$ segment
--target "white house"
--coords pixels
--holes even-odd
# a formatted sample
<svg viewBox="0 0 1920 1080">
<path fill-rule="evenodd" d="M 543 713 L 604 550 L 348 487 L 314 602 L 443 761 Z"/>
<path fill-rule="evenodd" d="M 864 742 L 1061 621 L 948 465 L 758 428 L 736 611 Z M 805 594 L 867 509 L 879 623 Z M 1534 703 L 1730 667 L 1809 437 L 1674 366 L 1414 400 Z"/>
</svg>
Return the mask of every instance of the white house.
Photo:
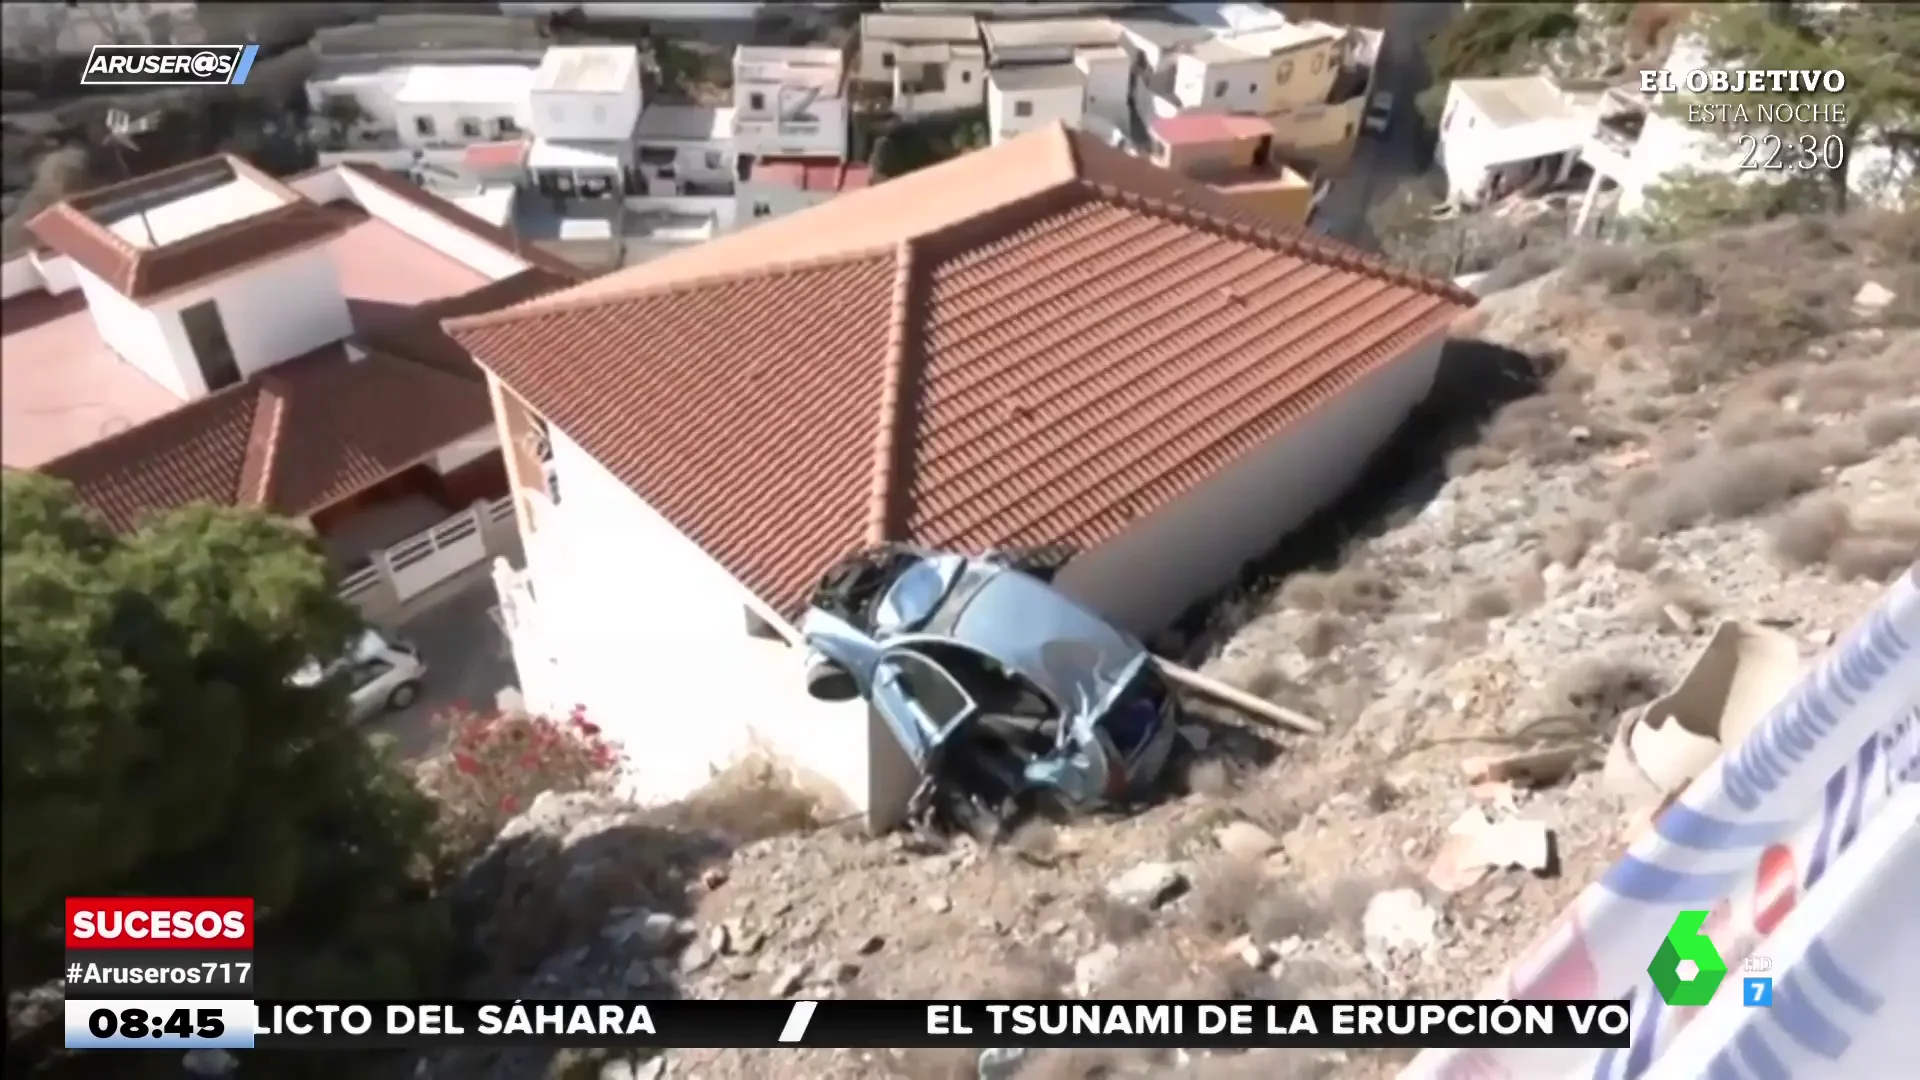
<svg viewBox="0 0 1920 1080">
<path fill-rule="evenodd" d="M 452 66 L 422 65 L 408 69 L 393 97 L 394 118 L 401 144 L 411 147 L 459 147 L 511 138 L 525 130 L 529 122 L 529 91 L 534 84 L 536 71 L 524 66 L 494 65 Z"/>
<path fill-rule="evenodd" d="M 979 108 L 984 102 L 986 61 L 978 19 L 966 14 L 902 14 L 879 12 L 861 15 L 856 79 L 863 84 L 884 89 L 889 94 L 890 111 L 901 117 L 913 117 Z"/>
<path fill-rule="evenodd" d="M 639 50 L 629 46 L 557 46 L 547 51 L 529 85 L 531 131 L 539 138 L 556 142 L 614 142 L 628 139 L 636 126 L 643 104 Z"/>
<path fill-rule="evenodd" d="M 845 57 L 839 49 L 828 47 L 738 46 L 733 57 L 732 141 L 738 154 L 814 156 L 844 159 L 848 153 L 850 118 Z"/>
<path fill-rule="evenodd" d="M 1107 143 L 1131 126 L 1132 57 L 1122 45 L 1123 33 L 1113 20 L 1093 18 L 1051 18 L 986 23 L 982 30 L 990 70 L 989 121 L 994 130 L 1011 137 L 1036 126 L 1032 119 L 1056 120 L 1089 130 Z M 1071 112 L 1064 86 L 1073 81 L 1061 67 L 1077 73 L 1081 94 L 1077 110 Z M 1053 69 L 1051 74 L 1028 69 Z M 1024 108 L 1033 115 L 1019 115 Z"/>
<path fill-rule="evenodd" d="M 385 173 L 345 165 L 278 181 L 237 158 L 212 157 L 71 197 L 28 222 L 38 247 L 6 262 L 4 305 L 4 464 L 58 475 L 115 527 L 136 528 L 147 516 L 196 502 L 260 507 L 308 522 L 353 582 L 350 597 L 380 612 L 484 557 L 501 516 L 477 513 L 474 503 L 505 496 L 505 476 L 484 379 L 438 327 L 441 319 L 505 306 L 580 279 L 569 267 L 519 252 L 510 237 Z"/>
<path fill-rule="evenodd" d="M 503 0 L 498 6 L 504 14 L 522 16 L 546 16 L 575 12 L 590 21 L 685 22 L 750 22 L 758 18 L 765 5 L 757 0 L 686 0 L 658 2 L 580 2 L 576 0 Z"/>
<path fill-rule="evenodd" d="M 1449 200 L 1458 205 L 1477 205 L 1532 186 L 1551 187 L 1569 180 L 1596 128 L 1601 93 L 1565 91 L 1546 75 L 1455 80 L 1450 84 L 1439 131 L 1439 157 L 1448 180 Z"/>
<path fill-rule="evenodd" d="M 1087 79 L 1084 73 L 1072 63 L 1022 65 L 990 71 L 988 78 L 987 112 L 991 142 L 998 144 L 1053 124 L 1081 127 L 1086 117 Z"/>
<path fill-rule="evenodd" d="M 1077 546 L 1059 586 L 1127 628 L 1148 632 L 1234 579 L 1240 568 L 1352 482 L 1369 456 L 1428 392 L 1448 326 L 1473 300 L 1451 286 L 1399 272 L 1350 248 L 1263 221 L 1170 172 L 1057 125 L 644 263 L 514 310 L 451 322 L 448 329 L 489 373 L 528 563 L 496 570 L 504 617 L 528 700 L 561 709 L 579 704 L 634 751 L 628 779 L 641 797 L 666 799 L 707 781 L 711 768 L 756 745 L 768 748 L 879 825 L 893 824 L 916 779 L 861 703 L 820 703 L 805 693 L 794 625 L 820 572 L 867 543 L 900 539 L 959 549 L 1056 541 Z"/>
</svg>

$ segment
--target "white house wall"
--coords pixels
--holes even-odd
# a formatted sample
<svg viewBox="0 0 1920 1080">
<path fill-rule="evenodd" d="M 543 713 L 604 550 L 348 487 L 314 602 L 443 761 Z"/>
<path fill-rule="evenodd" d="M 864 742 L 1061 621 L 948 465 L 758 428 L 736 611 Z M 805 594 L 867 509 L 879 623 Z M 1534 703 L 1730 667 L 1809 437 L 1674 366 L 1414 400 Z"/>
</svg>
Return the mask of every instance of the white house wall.
<svg viewBox="0 0 1920 1080">
<path fill-rule="evenodd" d="M 356 102 L 367 118 L 366 126 L 399 131 L 399 113 L 396 100 L 410 67 L 403 64 L 375 71 L 353 72 L 311 80 L 307 85 L 308 102 L 315 115 L 320 115 L 328 97 L 347 97 Z"/>
<path fill-rule="evenodd" d="M 647 799 L 677 798 L 707 782 L 711 772 L 759 745 L 839 789 L 856 808 L 869 803 L 869 720 L 863 703 L 820 704 L 805 693 L 803 655 L 783 642 L 752 637 L 747 631 L 747 593 L 737 582 L 576 444 L 556 431 L 550 437 L 560 499 L 553 513 L 535 519 L 528 556 L 542 624 L 570 692 L 628 752 L 635 794 Z"/>
<path fill-rule="evenodd" d="M 821 97 L 807 107 L 816 120 L 798 128 L 792 120 L 782 125 L 774 121 L 773 106 L 779 102 L 777 83 L 754 83 L 736 89 L 736 100 L 744 101 L 751 92 L 763 93 L 770 106 L 762 116 L 736 108 L 733 125 L 733 148 L 740 153 L 767 156 L 829 157 L 844 161 L 848 150 L 850 116 L 848 100 L 843 97 Z"/>
<path fill-rule="evenodd" d="M 1071 560 L 1056 580 L 1063 591 L 1143 636 L 1166 626 L 1194 603 L 1233 583 L 1244 566 L 1349 489 L 1371 456 L 1431 390 L 1445 336 L 1439 334 L 1398 363 L 1377 371 L 1192 491 L 1129 527 L 1114 539 Z"/>
<path fill-rule="evenodd" d="M 480 238 L 399 196 L 388 191 L 372 180 L 343 171 L 341 175 L 347 192 L 363 209 L 439 252 L 494 280 L 506 278 L 527 269 L 529 264 L 519 256 Z"/>
<path fill-rule="evenodd" d="M 1081 85 L 1003 92 L 990 81 L 988 92 L 988 109 L 991 141 L 996 144 L 1056 122 L 1077 128 L 1085 113 L 1085 91 Z M 1023 101 L 1033 104 L 1029 116 L 1016 116 L 1016 104 Z"/>
<path fill-rule="evenodd" d="M 1082 56 L 1075 58 L 1075 66 L 1086 75 L 1085 100 L 1085 111 L 1121 125 L 1130 121 L 1131 60 L 1126 56 Z"/>
<path fill-rule="evenodd" d="M 335 263 L 325 245 L 247 268 L 244 272 L 163 298 L 153 305 L 169 345 L 183 370 L 189 372 L 195 385 L 201 384 L 199 369 L 179 315 L 185 309 L 209 300 L 216 302 L 241 375 L 249 376 L 288 359 L 351 336 L 352 324 Z"/>
<path fill-rule="evenodd" d="M 102 341 L 123 359 L 160 385 L 184 399 L 201 396 L 204 392 L 204 380 L 188 355 L 185 368 L 174 351 L 160 316 L 121 295 L 105 281 L 84 268 L 76 268 L 79 285 Z"/>
<path fill-rule="evenodd" d="M 1174 97 L 1186 109 L 1214 112 L 1265 112 L 1271 97 L 1271 61 L 1259 58 L 1237 63 L 1208 63 L 1186 54 L 1175 57 Z"/>
<path fill-rule="evenodd" d="M 631 138 L 642 107 L 642 94 L 635 68 L 635 79 L 620 92 L 585 92 L 537 89 L 530 93 L 528 129 L 540 137 L 557 142 L 628 142 Z"/>
</svg>

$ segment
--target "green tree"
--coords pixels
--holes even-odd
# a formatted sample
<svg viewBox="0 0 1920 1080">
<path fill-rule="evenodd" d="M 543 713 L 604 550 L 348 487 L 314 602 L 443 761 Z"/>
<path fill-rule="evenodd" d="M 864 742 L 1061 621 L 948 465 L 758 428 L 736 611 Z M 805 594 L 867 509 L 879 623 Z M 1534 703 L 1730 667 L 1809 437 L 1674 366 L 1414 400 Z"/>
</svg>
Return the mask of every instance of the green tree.
<svg viewBox="0 0 1920 1080">
<path fill-rule="evenodd" d="M 1764 178 L 1690 170 L 1667 178 L 1647 190 L 1645 206 L 1632 224 L 1649 239 L 1667 242 L 1792 215 L 1818 214 L 1829 205 L 1830 192 L 1822 180 L 1797 174 L 1770 181 Z"/>
<path fill-rule="evenodd" d="M 1712 7 L 1700 24 L 1712 66 L 1754 70 L 1839 71 L 1846 79 L 1843 92 L 1711 94 L 1685 97 L 1668 105 L 1675 112 L 1697 103 L 1723 107 L 1727 122 L 1715 124 L 1734 154 L 1772 160 L 1772 140 L 1779 140 L 1781 163 L 1790 166 L 1807 158 L 1808 147 L 1820 158 L 1818 166 L 1809 170 L 1825 190 L 1824 210 L 1846 211 L 1855 158 L 1867 146 L 1891 147 L 1920 128 L 1920 8 L 1910 4 L 1866 3 L 1837 8 L 1796 3 L 1771 3 L 1763 5 L 1728 4 Z M 1841 105 L 1844 113 L 1798 111 L 1788 119 L 1762 117 L 1757 104 Z"/>
<path fill-rule="evenodd" d="M 258 986 L 266 994 L 381 996 L 436 992 L 451 936 L 425 869 L 434 808 L 380 748 L 348 724 L 340 686 L 297 686 L 292 676 L 312 657 L 338 656 L 361 626 L 356 612 L 338 598 L 309 535 L 290 522 L 249 511 L 197 506 L 162 517 L 130 535 L 113 534 L 76 502 L 66 485 L 37 474 L 8 471 L 0 527 L 4 683 L 1 687 L 5 819 L 0 828 L 6 991 L 43 984 L 56 974 L 65 895 L 234 895 L 256 899 Z"/>
<path fill-rule="evenodd" d="M 1460 11 L 1428 42 L 1425 51 L 1433 82 L 1418 98 L 1417 107 L 1430 126 L 1437 126 L 1451 80 L 1462 78 L 1478 78 L 1525 74 L 1540 70 L 1540 48 L 1546 43 L 1571 36 L 1580 26 L 1576 3 L 1564 2 L 1483 3 Z"/>
</svg>

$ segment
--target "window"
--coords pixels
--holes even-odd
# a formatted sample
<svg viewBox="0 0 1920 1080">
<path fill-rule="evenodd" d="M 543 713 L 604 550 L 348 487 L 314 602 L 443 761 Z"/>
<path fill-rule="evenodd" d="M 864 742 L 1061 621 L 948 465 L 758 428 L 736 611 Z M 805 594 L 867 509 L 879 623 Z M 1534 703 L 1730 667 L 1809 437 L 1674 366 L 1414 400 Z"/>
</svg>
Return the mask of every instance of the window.
<svg viewBox="0 0 1920 1080">
<path fill-rule="evenodd" d="M 647 187 L 644 175 L 638 168 L 628 165 L 623 170 L 625 194 L 637 196 L 647 194 Z"/>
<path fill-rule="evenodd" d="M 1219 80 L 1214 83 L 1213 92 L 1213 97 L 1218 98 L 1225 97 L 1228 92 L 1229 83 L 1225 80 Z"/>
<path fill-rule="evenodd" d="M 896 59 L 893 53 L 888 51 L 883 51 L 880 55 L 880 63 L 883 69 L 892 70 L 896 65 Z"/>
<path fill-rule="evenodd" d="M 504 136 L 516 134 L 518 130 L 516 121 L 510 116 L 495 117 L 494 124 L 497 134 Z"/>
<path fill-rule="evenodd" d="M 1277 83 L 1282 84 L 1289 82 L 1293 73 L 1293 60 L 1284 60 L 1275 69 L 1275 79 Z"/>
<path fill-rule="evenodd" d="M 351 676 L 351 686 L 354 691 L 364 689 L 393 670 L 392 665 L 381 659 L 371 658 L 353 665 Z"/>
<path fill-rule="evenodd" d="M 1013 115 L 1018 118 L 1027 118 L 1033 116 L 1033 102 L 1026 100 L 1020 100 L 1013 103 Z"/>
<path fill-rule="evenodd" d="M 463 138 L 470 139 L 478 139 L 482 137 L 482 126 L 478 120 L 470 118 L 462 118 L 459 122 L 460 133 Z"/>
<path fill-rule="evenodd" d="M 658 167 L 656 174 L 660 179 L 667 180 L 672 180 L 676 178 L 676 171 L 671 165 Z"/>
<path fill-rule="evenodd" d="M 554 190 L 561 195 L 570 195 L 574 193 L 575 187 L 572 175 L 567 173 L 557 173 L 552 174 Z"/>
<path fill-rule="evenodd" d="M 710 170 L 720 170 L 723 166 L 723 157 L 721 153 L 717 151 L 706 151 L 704 155 L 705 167 Z"/>
<path fill-rule="evenodd" d="M 1251 95 L 1257 95 L 1259 91 L 1259 85 L 1256 83 L 1248 83 L 1248 93 Z"/>
<path fill-rule="evenodd" d="M 216 301 L 207 300 L 181 310 L 180 317 L 186 338 L 200 368 L 209 393 L 242 381 L 236 357 Z"/>
<path fill-rule="evenodd" d="M 587 198 L 605 198 L 612 194 L 613 184 L 610 178 L 599 176 L 591 176 L 580 179 L 578 186 L 578 192 L 580 196 Z"/>
<path fill-rule="evenodd" d="M 876 704 L 889 705 L 906 710 L 909 718 L 929 726 L 929 734 L 940 731 L 972 707 L 972 702 L 953 677 L 940 666 L 920 654 L 897 649 L 887 654 L 875 673 Z"/>
<path fill-rule="evenodd" d="M 637 154 L 640 163 L 650 165 L 672 165 L 677 159 L 677 152 L 673 147 L 650 146 L 639 146 Z"/>
<path fill-rule="evenodd" d="M 766 110 L 766 99 L 764 93 L 760 92 L 751 92 L 749 95 L 749 110 L 755 112 L 761 112 Z"/>
<path fill-rule="evenodd" d="M 423 137 L 432 137 L 437 133 L 433 119 L 428 116 L 416 116 L 413 121 L 416 134 Z"/>
<path fill-rule="evenodd" d="M 962 84 L 970 84 L 972 80 L 973 74 L 970 70 L 962 70 L 960 73 L 960 80 Z"/>
<path fill-rule="evenodd" d="M 764 202 L 755 202 L 752 208 L 752 217 L 759 218 L 770 216 L 771 212 L 770 204 Z"/>
</svg>

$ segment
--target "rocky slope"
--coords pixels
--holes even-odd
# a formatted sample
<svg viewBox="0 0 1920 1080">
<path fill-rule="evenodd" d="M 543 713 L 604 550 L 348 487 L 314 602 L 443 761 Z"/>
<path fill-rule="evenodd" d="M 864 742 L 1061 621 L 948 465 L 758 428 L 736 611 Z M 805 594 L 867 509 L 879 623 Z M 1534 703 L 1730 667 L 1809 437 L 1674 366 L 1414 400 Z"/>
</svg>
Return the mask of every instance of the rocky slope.
<svg viewBox="0 0 1920 1080">
<path fill-rule="evenodd" d="M 1206 751 L 1173 800 L 1131 819 L 1028 829 L 1002 850 L 929 850 L 832 828 L 787 833 L 801 808 L 754 783 L 664 816 L 551 795 L 517 829 L 486 893 L 487 954 L 501 961 L 489 995 L 1202 996 L 1465 996 L 1494 974 L 1620 849 L 1640 807 L 1621 805 L 1592 773 L 1621 714 L 1671 684 L 1722 618 L 1768 623 L 1819 649 L 1863 611 L 1920 546 L 1920 222 L 1888 218 L 1780 224 L 1661 251 L 1612 248 L 1582 253 L 1552 274 L 1487 300 L 1449 356 L 1449 392 L 1515 398 L 1480 424 L 1452 412 L 1424 426 L 1408 460 L 1446 461 L 1445 476 L 1396 478 L 1396 494 L 1374 518 L 1337 521 L 1354 535 L 1317 566 L 1286 565 L 1218 608 L 1183 641 L 1221 678 L 1326 719 L 1328 736 L 1277 738 L 1221 715 L 1205 724 Z M 522 1080 L 654 1077 L 932 1080 L 974 1076 L 974 1055 L 936 1051 L 682 1051 L 640 1062 L 584 1051 L 557 1060 L 460 1058 L 432 1075 Z M 1138 1054 L 1034 1053 L 1013 1068 L 1019 1078 L 1074 1080 L 1100 1075 L 1384 1078 L 1403 1060 L 1390 1054 L 1265 1051 L 1153 1061 Z M 1449 878 L 1432 870 L 1452 822 L 1474 809 L 1553 836 L 1547 866 Z M 1536 787 L 1486 781 L 1475 758 L 1546 748 L 1561 762 Z M 693 836 L 763 837 L 739 846 Z"/>
</svg>

